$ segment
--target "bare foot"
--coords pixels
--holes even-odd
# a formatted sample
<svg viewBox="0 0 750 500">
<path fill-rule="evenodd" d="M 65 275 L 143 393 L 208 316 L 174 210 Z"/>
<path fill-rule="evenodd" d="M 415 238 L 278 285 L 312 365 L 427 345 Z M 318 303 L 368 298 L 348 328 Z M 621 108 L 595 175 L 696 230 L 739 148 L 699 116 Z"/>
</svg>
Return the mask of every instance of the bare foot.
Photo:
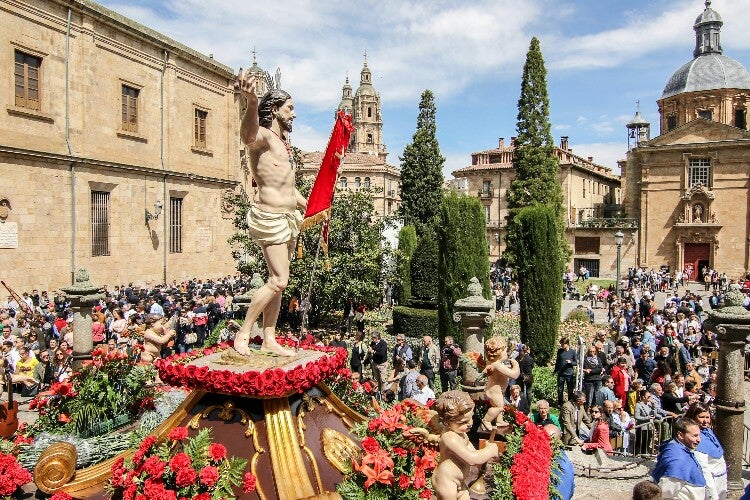
<svg viewBox="0 0 750 500">
<path fill-rule="evenodd" d="M 493 428 L 492 422 L 489 422 L 485 420 L 482 420 L 481 422 L 481 426 L 482 430 L 489 432 L 493 431 L 494 427 Z"/>
<path fill-rule="evenodd" d="M 260 351 L 262 352 L 274 354 L 281 356 L 288 357 L 296 355 L 296 352 L 290 350 L 283 347 L 278 343 L 274 337 L 266 336 L 263 341 Z"/>
<path fill-rule="evenodd" d="M 240 355 L 247 356 L 251 354 L 252 350 L 249 346 L 250 334 L 241 331 L 236 334 L 234 342 L 234 348 Z"/>
</svg>

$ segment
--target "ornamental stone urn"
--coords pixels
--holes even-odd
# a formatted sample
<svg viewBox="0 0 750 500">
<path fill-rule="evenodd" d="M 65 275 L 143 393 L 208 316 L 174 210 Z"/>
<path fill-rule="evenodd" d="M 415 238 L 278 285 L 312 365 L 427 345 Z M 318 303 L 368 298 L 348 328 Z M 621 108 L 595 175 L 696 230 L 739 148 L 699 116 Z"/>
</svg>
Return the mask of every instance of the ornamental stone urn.
<svg viewBox="0 0 750 500">
<path fill-rule="evenodd" d="M 475 352 L 480 353 L 483 357 L 484 351 L 484 341 L 486 329 L 491 324 L 494 317 L 494 301 L 485 299 L 482 295 L 482 287 L 477 277 L 472 277 L 467 288 L 468 296 L 455 302 L 453 318 L 455 322 L 460 324 L 463 334 L 463 344 L 462 348 L 464 353 Z M 462 365 L 462 380 L 463 390 L 475 394 L 484 389 L 484 384 L 478 384 L 477 380 L 480 374 L 476 366 L 465 361 Z"/>
<path fill-rule="evenodd" d="M 750 313 L 743 305 L 744 296 L 738 284 L 733 284 L 725 297 L 724 306 L 712 311 L 703 326 L 717 333 L 719 345 L 717 390 L 714 402 L 716 409 L 716 421 L 714 425 L 715 432 L 724 449 L 724 455 L 728 468 L 728 484 L 730 492 L 743 490 L 742 469 L 743 443 L 745 402 L 744 397 L 744 348 L 750 340 Z"/>
<path fill-rule="evenodd" d="M 92 308 L 104 298 L 103 287 L 91 283 L 89 273 L 81 267 L 75 275 L 75 283 L 68 287 L 60 288 L 71 302 L 71 308 L 73 312 L 73 343 L 72 366 L 73 370 L 78 371 L 85 360 L 90 360 L 93 349 L 92 324 Z"/>
</svg>

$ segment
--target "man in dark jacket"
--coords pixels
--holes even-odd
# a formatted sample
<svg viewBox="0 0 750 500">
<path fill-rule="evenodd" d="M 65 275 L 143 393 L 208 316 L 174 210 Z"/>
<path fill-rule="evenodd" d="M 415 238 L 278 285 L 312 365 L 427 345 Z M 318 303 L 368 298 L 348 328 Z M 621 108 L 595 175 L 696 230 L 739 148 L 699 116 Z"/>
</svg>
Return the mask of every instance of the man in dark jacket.
<svg viewBox="0 0 750 500">
<path fill-rule="evenodd" d="M 378 385 L 378 392 L 380 395 L 385 388 L 385 384 L 388 379 L 388 347 L 386 341 L 382 339 L 380 333 L 376 331 L 372 333 L 372 339 L 370 347 L 370 353 L 371 357 L 373 378 Z"/>
<path fill-rule="evenodd" d="M 578 359 L 576 350 L 570 347 L 569 339 L 566 336 L 560 339 L 560 348 L 558 349 L 554 371 L 557 375 L 557 385 L 558 407 L 563 406 L 563 394 L 565 390 L 566 383 L 567 387 L 568 400 L 572 400 L 575 383 L 574 368 L 578 363 Z"/>
</svg>

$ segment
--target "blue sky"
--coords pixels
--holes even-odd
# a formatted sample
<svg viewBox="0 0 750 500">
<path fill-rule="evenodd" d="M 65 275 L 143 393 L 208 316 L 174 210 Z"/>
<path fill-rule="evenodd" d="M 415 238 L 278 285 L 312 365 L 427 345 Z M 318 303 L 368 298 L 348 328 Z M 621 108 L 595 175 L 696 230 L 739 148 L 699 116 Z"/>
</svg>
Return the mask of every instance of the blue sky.
<svg viewBox="0 0 750 500">
<path fill-rule="evenodd" d="M 384 131 L 389 163 L 399 165 L 399 155 L 414 133 L 420 94 L 429 87 L 436 96 L 439 143 L 446 160 L 445 175 L 470 163 L 470 152 L 496 147 L 498 137 L 514 137 L 522 67 L 531 37 L 539 37 L 547 68 L 552 127 L 556 144 L 566 134 L 575 153 L 617 170 L 616 160 L 625 157 L 627 142 L 625 125 L 632 117 L 640 100 L 642 113 L 652 124 L 652 135 L 658 131 L 657 100 L 672 73 L 692 58 L 694 42 L 693 22 L 705 7 L 700 0 L 436 0 L 363 0 L 292 0 L 271 4 L 255 0 L 100 0 L 103 5 L 161 32 L 233 68 L 250 67 L 255 46 L 259 65 L 271 73 L 280 66 L 283 87 L 293 95 L 298 110 L 291 142 L 304 150 L 324 150 L 347 71 L 356 91 L 365 50 L 376 90 L 382 95 Z M 723 17 L 722 44 L 725 54 L 750 67 L 750 36 L 743 36 L 744 20 L 750 19 L 750 0 L 714 0 L 711 7 Z"/>
</svg>

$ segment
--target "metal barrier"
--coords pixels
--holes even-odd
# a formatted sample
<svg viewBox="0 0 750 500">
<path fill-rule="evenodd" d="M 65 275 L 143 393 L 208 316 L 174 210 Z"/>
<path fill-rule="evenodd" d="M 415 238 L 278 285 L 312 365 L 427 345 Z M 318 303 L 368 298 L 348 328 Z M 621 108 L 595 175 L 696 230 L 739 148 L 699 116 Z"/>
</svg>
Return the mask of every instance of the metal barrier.
<svg viewBox="0 0 750 500">
<path fill-rule="evenodd" d="M 671 439 L 673 435 L 674 418 L 670 416 L 663 419 L 655 419 L 651 421 L 638 424 L 628 431 L 630 436 L 627 448 L 618 450 L 623 454 L 627 456 L 655 456 L 658 452 L 659 447 L 662 443 Z"/>
<path fill-rule="evenodd" d="M 750 466 L 750 426 L 744 423 L 743 442 L 743 466 L 746 467 Z"/>
</svg>

